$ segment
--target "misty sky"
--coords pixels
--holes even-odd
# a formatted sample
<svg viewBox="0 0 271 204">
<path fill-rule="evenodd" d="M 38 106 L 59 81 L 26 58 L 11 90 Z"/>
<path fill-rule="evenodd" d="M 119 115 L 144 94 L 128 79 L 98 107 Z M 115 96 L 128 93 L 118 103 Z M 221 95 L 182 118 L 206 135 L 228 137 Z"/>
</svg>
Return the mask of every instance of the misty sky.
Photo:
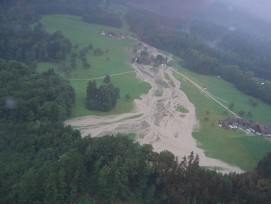
<svg viewBox="0 0 271 204">
<path fill-rule="evenodd" d="M 223 1 L 228 3 L 228 4 L 233 6 L 233 8 L 236 6 L 244 9 L 250 13 L 250 14 L 263 19 L 271 23 L 271 0 L 221 0 Z"/>
<path fill-rule="evenodd" d="M 228 5 L 229 9 L 235 9 L 239 10 L 240 8 L 247 13 L 255 17 L 259 18 L 264 19 L 271 24 L 271 0 L 181 0 L 183 1 L 177 0 L 160 0 L 158 4 L 154 3 L 156 0 L 139 0 L 133 2 L 138 2 L 138 4 L 141 4 L 148 8 L 152 8 L 152 9 L 162 13 L 169 14 L 173 16 L 178 16 L 184 18 L 188 17 L 202 9 L 207 8 L 213 4 L 211 3 L 218 2 L 223 2 Z M 172 5 L 168 4 L 171 2 Z"/>
</svg>

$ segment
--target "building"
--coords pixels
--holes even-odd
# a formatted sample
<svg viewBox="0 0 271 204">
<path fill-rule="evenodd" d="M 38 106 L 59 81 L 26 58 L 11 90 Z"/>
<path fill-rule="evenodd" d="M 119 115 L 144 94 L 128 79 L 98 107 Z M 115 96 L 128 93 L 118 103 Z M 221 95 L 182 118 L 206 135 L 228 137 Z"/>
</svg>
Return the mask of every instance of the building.
<svg viewBox="0 0 271 204">
<path fill-rule="evenodd" d="M 261 136 L 271 136 L 271 125 L 265 125 L 261 123 L 247 120 L 242 118 L 235 118 L 229 117 L 224 120 L 222 120 L 218 121 L 218 125 L 221 127 L 228 129 L 240 129 L 245 131 L 251 133 Z"/>
</svg>

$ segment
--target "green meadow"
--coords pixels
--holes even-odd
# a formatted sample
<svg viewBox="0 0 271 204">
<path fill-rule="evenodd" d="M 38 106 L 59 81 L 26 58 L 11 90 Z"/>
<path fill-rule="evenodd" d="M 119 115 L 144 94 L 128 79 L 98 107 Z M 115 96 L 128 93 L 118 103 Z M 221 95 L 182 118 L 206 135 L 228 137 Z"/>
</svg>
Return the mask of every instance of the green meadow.
<svg viewBox="0 0 271 204">
<path fill-rule="evenodd" d="M 88 81 L 86 80 L 70 80 L 71 84 L 74 88 L 76 93 L 76 104 L 73 111 L 73 117 L 83 116 L 90 115 L 101 115 L 99 116 L 107 115 L 118 114 L 131 111 L 133 107 L 133 99 L 138 99 L 142 93 L 142 90 L 146 90 L 146 91 L 151 87 L 147 84 L 137 79 L 136 78 L 136 74 L 134 73 L 130 73 L 123 75 L 115 76 L 111 78 L 112 83 L 121 90 L 120 97 L 116 106 L 113 110 L 108 113 L 109 112 L 101 112 L 91 111 L 85 108 L 86 89 Z M 131 98 L 128 102 L 125 98 L 126 94 L 130 94 Z M 102 79 L 98 79 L 97 81 L 96 79 L 97 85 L 98 85 L 102 83 Z"/>
<path fill-rule="evenodd" d="M 176 111 L 177 111 L 181 113 L 188 113 L 189 111 L 189 110 L 185 108 L 185 107 L 181 105 L 178 105 L 175 107 Z"/>
<path fill-rule="evenodd" d="M 234 103 L 233 111 L 237 114 L 241 111 L 248 112 L 252 112 L 252 116 L 249 117 L 246 113 L 243 117 L 251 120 L 260 122 L 266 124 L 271 124 L 271 114 L 267 114 L 271 112 L 271 106 L 253 97 L 246 95 L 240 91 L 236 89 L 234 85 L 230 83 L 225 81 L 217 76 L 212 76 L 200 75 L 182 67 L 175 61 L 174 66 L 179 71 L 203 87 L 206 87 L 209 92 L 215 96 L 216 96 L 219 101 L 229 108 L 230 103 Z M 257 104 L 254 108 L 249 102 L 251 99 L 257 103 Z"/>
<path fill-rule="evenodd" d="M 135 73 L 132 72 L 117 76 L 112 76 L 111 79 L 115 86 L 120 87 L 121 97 L 115 109 L 108 113 L 101 113 L 87 110 L 84 105 L 88 80 L 104 76 L 109 73 L 109 75 L 132 71 L 126 63 L 130 58 L 125 49 L 132 46 L 134 41 L 128 39 L 120 40 L 109 38 L 111 37 L 100 35 L 101 31 L 112 31 L 118 33 L 124 33 L 132 35 L 125 27 L 121 29 L 98 25 L 90 24 L 83 22 L 79 16 L 65 15 L 47 15 L 42 17 L 41 21 L 45 28 L 50 33 L 60 30 L 72 43 L 74 45 L 79 45 L 77 49 L 73 48 L 72 52 L 78 52 L 82 49 L 92 43 L 94 49 L 96 48 L 100 48 L 105 51 L 104 55 L 95 57 L 91 50 L 87 55 L 87 60 L 92 66 L 88 69 L 84 69 L 79 59 L 77 59 L 77 67 L 69 73 L 65 73 L 58 69 L 58 64 L 45 62 L 38 64 L 38 71 L 45 71 L 49 68 L 53 68 L 61 75 L 65 78 L 70 80 L 71 84 L 75 90 L 76 94 L 76 104 L 73 110 L 73 117 L 84 116 L 91 114 L 102 115 L 114 114 L 128 112 L 133 108 L 133 99 L 139 98 L 141 94 L 146 93 L 150 87 L 148 84 L 137 79 Z M 127 101 L 124 97 L 127 93 L 131 95 L 131 100 Z M 69 65 L 69 59 L 66 59 L 65 63 Z M 99 78 L 97 82 L 102 81 Z"/>
<path fill-rule="evenodd" d="M 198 146 L 204 150 L 206 155 L 213 158 L 219 159 L 233 165 L 236 165 L 244 170 L 249 171 L 256 167 L 257 164 L 267 152 L 271 151 L 271 143 L 265 139 L 259 136 L 250 136 L 242 131 L 228 130 L 221 128 L 217 125 L 217 121 L 226 117 L 224 108 L 208 98 L 189 82 L 185 80 L 180 76 L 178 77 L 181 82 L 181 88 L 187 95 L 190 101 L 194 104 L 199 125 L 198 129 L 194 131 L 193 136 L 198 142 Z M 248 99 L 252 97 L 247 96 L 239 91 L 230 84 L 217 77 L 204 76 L 192 72 L 177 65 L 175 67 L 182 73 L 189 77 L 194 81 L 205 87 L 214 95 L 222 99 L 221 102 L 228 104 L 224 101 L 234 102 L 235 106 L 234 111 L 238 112 L 240 110 L 249 111 L 253 111 L 253 119 L 256 120 L 271 124 L 270 115 L 266 114 L 271 111 L 271 107 L 263 102 L 257 100 L 258 104 L 257 107 L 253 108 L 248 104 Z"/>
</svg>

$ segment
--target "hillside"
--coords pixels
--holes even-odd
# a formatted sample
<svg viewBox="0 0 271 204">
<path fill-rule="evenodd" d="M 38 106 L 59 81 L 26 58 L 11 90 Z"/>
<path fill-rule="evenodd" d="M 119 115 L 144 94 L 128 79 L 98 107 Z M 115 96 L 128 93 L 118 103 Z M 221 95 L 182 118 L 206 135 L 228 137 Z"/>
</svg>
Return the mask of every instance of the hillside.
<svg viewBox="0 0 271 204">
<path fill-rule="evenodd" d="M 243 31 L 221 37 L 229 25 L 211 21 L 205 12 L 213 15 L 218 6 L 217 1 L 177 1 L 109 0 L 105 1 L 93 0 L 20 0 L 3 0 L 0 4 L 0 203 L 10 204 L 53 203 L 205 203 L 270 203 L 271 196 L 271 143 L 262 136 L 250 133 L 245 129 L 240 130 L 221 128 L 218 121 L 235 116 L 252 124 L 271 124 L 270 112 L 271 108 L 271 83 L 268 79 L 268 43 L 249 38 L 242 34 L 248 27 L 239 11 L 234 15 Z M 221 15 L 225 8 L 220 8 Z"/>
</svg>

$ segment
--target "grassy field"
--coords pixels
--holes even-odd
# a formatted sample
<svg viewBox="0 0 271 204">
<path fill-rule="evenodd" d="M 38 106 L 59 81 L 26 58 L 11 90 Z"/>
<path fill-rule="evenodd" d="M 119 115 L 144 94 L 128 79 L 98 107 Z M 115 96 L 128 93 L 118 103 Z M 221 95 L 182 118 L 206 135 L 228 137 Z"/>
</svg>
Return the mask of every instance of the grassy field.
<svg viewBox="0 0 271 204">
<path fill-rule="evenodd" d="M 115 76 L 111 78 L 112 82 L 115 86 L 120 87 L 120 98 L 116 106 L 112 111 L 108 112 L 100 112 L 90 111 L 85 108 L 86 87 L 88 82 L 87 80 L 72 80 L 70 81 L 76 92 L 76 104 L 73 111 L 73 117 L 92 115 L 92 114 L 101 116 L 106 115 L 117 114 L 131 111 L 133 107 L 133 99 L 141 98 L 140 97 L 141 93 L 142 95 L 142 90 L 147 90 L 151 87 L 149 85 L 143 82 L 136 79 L 136 74 L 134 73 L 128 73 L 128 74 L 117 76 Z M 126 93 L 131 95 L 131 100 L 127 101 L 126 99 L 125 101 L 125 97 Z M 99 84 L 102 83 L 102 79 L 99 79 L 95 81 Z"/>
<path fill-rule="evenodd" d="M 246 95 L 240 91 L 235 88 L 233 84 L 225 81 L 218 77 L 212 76 L 201 75 L 188 70 L 188 69 L 183 68 L 175 61 L 175 67 L 182 73 L 203 87 L 207 88 L 209 92 L 220 99 L 221 103 L 228 107 L 230 103 L 234 103 L 233 111 L 238 114 L 241 111 L 248 112 L 252 112 L 252 117 L 248 117 L 247 113 L 243 116 L 249 120 L 258 121 L 267 124 L 271 124 L 271 115 L 266 113 L 271 112 L 271 106 L 253 97 Z M 258 103 L 254 108 L 249 102 L 250 99 Z"/>
<path fill-rule="evenodd" d="M 121 29 L 98 25 L 89 24 L 82 21 L 81 17 L 69 15 L 47 15 L 42 17 L 41 21 L 49 33 L 52 33 L 59 30 L 63 33 L 65 37 L 69 38 L 73 45 L 80 45 L 77 49 L 73 48 L 73 52 L 77 52 L 90 44 L 92 44 L 94 48 L 100 48 L 107 52 L 102 56 L 94 56 L 91 51 L 87 55 L 87 59 L 91 66 L 89 69 L 84 69 L 80 60 L 77 60 L 77 68 L 72 70 L 70 73 L 64 73 L 59 70 L 57 64 L 45 62 L 38 65 L 38 71 L 45 71 L 49 68 L 53 68 L 61 75 L 65 78 L 69 79 L 76 92 L 76 104 L 73 110 L 73 117 L 83 116 L 91 114 L 102 115 L 114 114 L 128 112 L 133 108 L 133 100 L 125 101 L 124 96 L 129 93 L 133 99 L 139 98 L 142 93 L 146 93 L 149 89 L 149 85 L 137 79 L 135 73 L 128 73 L 124 75 L 116 76 L 112 77 L 112 81 L 114 85 L 120 88 L 121 93 L 121 97 L 115 109 L 107 113 L 96 112 L 87 110 L 84 105 L 86 94 L 86 87 L 89 79 L 104 76 L 107 74 L 116 74 L 124 72 L 132 71 L 126 63 L 130 58 L 125 49 L 133 45 L 134 41 L 128 39 L 120 40 L 113 39 L 109 37 L 100 35 L 101 30 L 112 31 L 119 33 L 123 33 L 132 34 L 125 28 Z M 69 59 L 67 59 L 65 64 L 69 64 Z M 97 80 L 98 82 L 102 80 Z"/>
<path fill-rule="evenodd" d="M 256 136 L 249 136 L 244 132 L 240 131 L 228 130 L 221 128 L 217 125 L 217 121 L 226 117 L 223 108 L 216 103 L 212 101 L 204 95 L 196 88 L 187 81 L 180 77 L 181 84 L 181 88 L 187 95 L 190 101 L 195 105 L 197 118 L 200 125 L 198 130 L 193 133 L 194 138 L 199 142 L 199 147 L 205 150 L 207 156 L 219 159 L 231 164 L 238 166 L 247 171 L 252 170 L 267 152 L 271 151 L 271 143 L 263 138 Z M 201 84 L 203 86 L 208 88 L 211 93 L 226 101 L 230 101 L 235 103 L 235 111 L 241 109 L 246 111 L 252 109 L 247 103 L 248 98 L 250 98 L 237 90 L 230 84 L 216 77 L 204 76 L 196 74 L 177 65 L 178 70 L 189 77 L 194 81 Z M 270 124 L 270 116 L 266 113 L 271 111 L 271 107 L 257 100 L 258 106 L 253 109 L 253 118 Z"/>
<path fill-rule="evenodd" d="M 180 112 L 181 113 L 187 113 L 190 111 L 184 107 L 185 106 L 179 105 L 175 107 L 176 111 Z"/>
</svg>

